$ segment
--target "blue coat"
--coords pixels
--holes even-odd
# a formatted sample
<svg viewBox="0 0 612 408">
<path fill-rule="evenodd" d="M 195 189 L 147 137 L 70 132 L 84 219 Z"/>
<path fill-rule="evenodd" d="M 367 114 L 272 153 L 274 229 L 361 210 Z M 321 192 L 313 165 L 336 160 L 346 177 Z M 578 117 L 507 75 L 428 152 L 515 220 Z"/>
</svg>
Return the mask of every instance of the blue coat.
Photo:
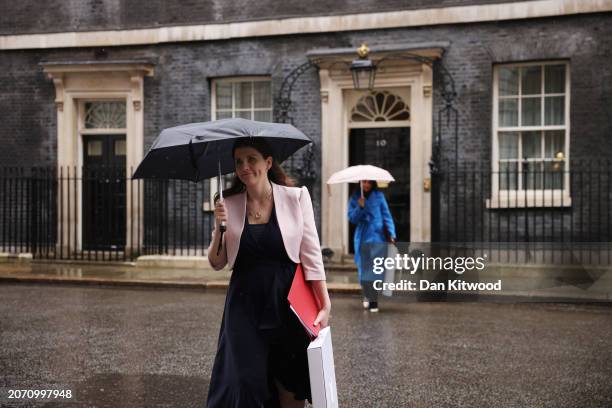
<svg viewBox="0 0 612 408">
<path fill-rule="evenodd" d="M 348 216 L 351 223 L 357 225 L 354 236 L 354 241 L 355 261 L 358 267 L 359 279 L 361 281 L 364 274 L 360 251 L 361 245 L 365 243 L 386 243 L 386 238 L 384 228 L 386 226 L 393 240 L 397 237 L 393 220 L 387 203 L 383 193 L 378 190 L 373 190 L 365 201 L 365 205 L 362 209 L 357 202 L 360 197 L 360 192 L 358 189 L 351 197 L 349 203 Z M 381 255 L 386 257 L 386 254 Z"/>
</svg>

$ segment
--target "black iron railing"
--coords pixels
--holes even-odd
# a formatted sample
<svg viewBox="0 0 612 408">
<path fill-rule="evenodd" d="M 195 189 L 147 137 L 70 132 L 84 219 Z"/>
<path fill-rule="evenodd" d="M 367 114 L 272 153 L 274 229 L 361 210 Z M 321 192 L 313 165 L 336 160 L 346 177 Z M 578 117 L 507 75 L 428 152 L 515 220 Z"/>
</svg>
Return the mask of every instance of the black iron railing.
<svg viewBox="0 0 612 408">
<path fill-rule="evenodd" d="M 31 253 L 34 258 L 106 261 L 120 261 L 131 260 L 141 255 L 154 254 L 181 255 L 202 255 L 207 247 L 212 227 L 212 212 L 203 210 L 202 204 L 209 200 L 209 184 L 174 180 L 133 180 L 127 177 L 125 168 L 90 166 L 85 168 L 70 167 L 54 168 L 4 168 L 0 170 L 0 251 L 7 253 Z"/>
<path fill-rule="evenodd" d="M 165 255 L 196 256 L 205 254 L 214 225 L 209 182 L 196 183 L 177 180 L 131 180 L 124 167 L 89 166 L 85 167 L 36 168 L 0 168 L 0 252 L 14 254 L 30 253 L 35 258 L 98 261 L 124 261 L 133 260 L 142 255 Z M 293 160 L 294 168 L 288 170 L 289 174 L 298 178 L 301 184 L 313 182 L 303 170 L 305 160 Z"/>
<path fill-rule="evenodd" d="M 31 253 L 34 258 L 103 261 L 132 260 L 141 255 L 203 255 L 208 245 L 213 227 L 213 215 L 206 203 L 210 202 L 209 182 L 197 183 L 172 180 L 130 180 L 124 168 L 90 167 L 84 168 L 0 168 L 0 253 Z M 466 163 L 441 166 L 433 176 L 432 188 L 432 236 L 435 243 L 491 243 L 487 248 L 499 262 L 611 264 L 612 258 L 612 165 L 609 161 L 572 161 L 566 169 L 565 162 L 507 164 L 502 171 L 492 172 L 488 164 Z"/>
<path fill-rule="evenodd" d="M 452 243 L 494 243 L 499 244 L 488 248 L 498 249 L 496 261 L 501 262 L 611 264 L 612 257 L 612 163 L 607 160 L 573 161 L 567 167 L 564 161 L 539 162 L 526 160 L 516 163 L 500 164 L 501 170 L 492 172 L 489 164 L 477 163 L 464 163 L 445 165 L 433 176 L 433 191 L 432 200 L 437 200 L 436 210 L 432 215 L 433 234 L 436 242 Z"/>
</svg>

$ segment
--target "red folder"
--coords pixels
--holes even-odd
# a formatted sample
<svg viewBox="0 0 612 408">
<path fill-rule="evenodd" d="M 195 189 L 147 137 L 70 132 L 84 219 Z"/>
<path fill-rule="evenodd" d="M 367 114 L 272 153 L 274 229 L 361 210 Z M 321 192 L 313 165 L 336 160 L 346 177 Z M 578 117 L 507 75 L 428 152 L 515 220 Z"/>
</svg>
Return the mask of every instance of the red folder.
<svg viewBox="0 0 612 408">
<path fill-rule="evenodd" d="M 313 339 L 318 336 L 320 329 L 320 324 L 314 327 L 313 323 L 319 313 L 319 308 L 311 286 L 305 279 L 301 264 L 298 264 L 288 297 L 289 304 L 291 309 L 299 319 L 309 336 Z"/>
</svg>

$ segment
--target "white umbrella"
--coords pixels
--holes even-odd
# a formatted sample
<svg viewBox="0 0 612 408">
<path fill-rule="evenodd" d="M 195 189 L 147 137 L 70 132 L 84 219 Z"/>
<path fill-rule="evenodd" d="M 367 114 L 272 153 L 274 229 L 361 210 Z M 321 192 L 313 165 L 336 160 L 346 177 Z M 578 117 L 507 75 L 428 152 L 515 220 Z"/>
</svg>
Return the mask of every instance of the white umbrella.
<svg viewBox="0 0 612 408">
<path fill-rule="evenodd" d="M 327 184 L 350 183 L 359 182 L 362 180 L 374 180 L 384 182 L 396 181 L 391 174 L 386 170 L 372 165 L 357 165 L 355 166 L 351 166 L 335 173 L 328 179 Z M 361 185 L 361 194 L 363 198 L 363 188 Z"/>
</svg>

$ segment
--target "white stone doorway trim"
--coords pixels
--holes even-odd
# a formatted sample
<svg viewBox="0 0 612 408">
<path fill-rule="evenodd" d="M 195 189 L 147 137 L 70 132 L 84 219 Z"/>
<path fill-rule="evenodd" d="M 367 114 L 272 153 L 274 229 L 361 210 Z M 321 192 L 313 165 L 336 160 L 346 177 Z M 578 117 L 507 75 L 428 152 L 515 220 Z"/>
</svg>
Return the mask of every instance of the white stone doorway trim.
<svg viewBox="0 0 612 408">
<path fill-rule="evenodd" d="M 55 102 L 57 113 L 57 159 L 58 173 L 63 168 L 65 178 L 65 168 L 77 169 L 77 178 L 81 177 L 81 171 L 83 163 L 83 141 L 79 131 L 80 111 L 79 107 L 85 102 L 105 100 L 126 101 L 126 177 L 131 178 L 131 171 L 137 167 L 144 155 L 144 125 L 143 121 L 144 95 L 144 76 L 153 76 L 153 64 L 136 62 L 98 63 L 49 63 L 43 64 L 44 71 L 54 83 L 56 93 Z M 70 200 L 65 189 L 63 196 L 58 198 L 58 231 L 77 231 L 75 236 L 63 235 L 57 242 L 64 254 L 82 250 L 82 206 L 81 183 L 75 183 L 76 191 L 72 191 Z M 142 247 L 143 231 L 143 194 L 142 182 L 128 182 L 126 184 L 126 250 L 136 250 Z M 130 225 L 137 225 L 140 231 L 130 232 Z M 139 242 L 132 242 L 133 237 L 138 237 Z"/>
<path fill-rule="evenodd" d="M 321 88 L 322 133 L 321 137 L 322 165 L 322 198 L 321 212 L 322 246 L 330 248 L 340 256 L 348 253 L 347 195 L 349 186 L 345 184 L 329 186 L 325 183 L 331 174 L 348 166 L 349 113 L 352 107 L 351 102 L 355 100 L 352 78 L 349 71 L 345 68 L 341 70 L 333 69 L 337 60 L 346 60 L 346 56 L 328 57 L 321 63 L 319 72 Z M 411 177 L 410 202 L 411 242 L 429 242 L 431 238 L 431 194 L 423 185 L 430 178 L 428 165 L 432 152 L 433 107 L 432 94 L 433 71 L 429 65 L 399 60 L 395 65 L 378 70 L 376 78 L 376 89 L 389 90 L 400 95 L 409 92 L 410 97 L 408 101 L 411 113 L 410 125 L 411 129 L 410 171 Z"/>
</svg>

